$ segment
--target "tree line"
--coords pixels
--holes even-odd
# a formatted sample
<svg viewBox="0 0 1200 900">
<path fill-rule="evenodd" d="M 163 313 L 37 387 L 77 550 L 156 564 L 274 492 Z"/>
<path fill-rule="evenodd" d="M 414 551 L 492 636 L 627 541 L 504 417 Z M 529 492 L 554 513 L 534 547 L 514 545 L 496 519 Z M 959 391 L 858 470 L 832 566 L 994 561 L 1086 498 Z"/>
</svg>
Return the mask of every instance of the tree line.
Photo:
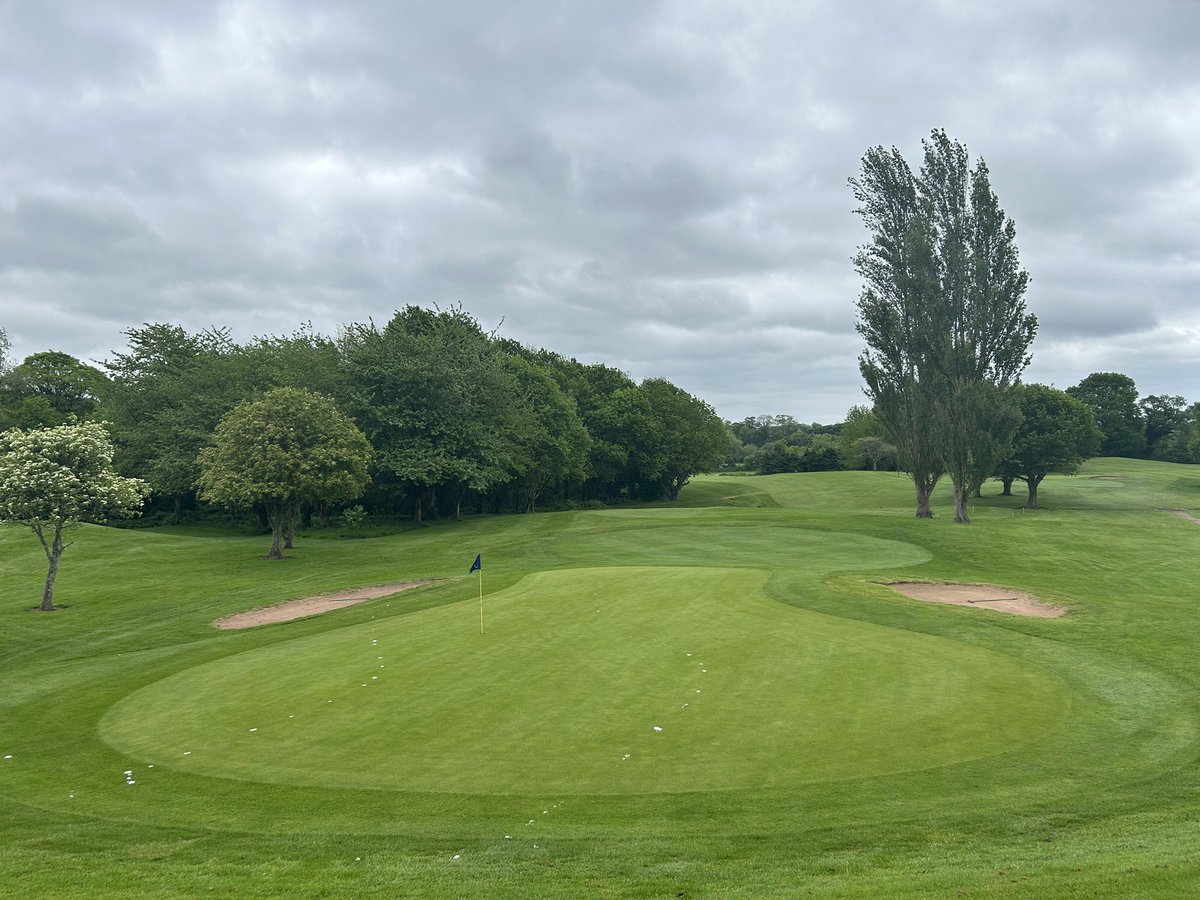
<svg viewBox="0 0 1200 900">
<path fill-rule="evenodd" d="M 172 324 L 146 324 L 126 331 L 127 346 L 95 367 L 56 350 L 35 354 L 0 371 L 0 431 L 33 429 L 76 421 L 104 421 L 112 434 L 116 471 L 145 481 L 150 492 L 146 510 L 174 520 L 210 505 L 257 512 L 274 520 L 300 517 L 325 521 L 346 504 L 358 504 L 370 515 L 454 518 L 472 512 L 530 512 L 540 507 L 674 499 L 693 474 L 721 466 L 734 444 L 728 428 L 709 405 L 660 377 L 637 381 L 604 364 L 585 364 L 549 350 L 530 348 L 487 331 L 461 307 L 444 310 L 407 306 L 381 327 L 372 322 L 346 325 L 333 338 L 304 327 L 292 335 L 263 337 L 239 345 L 223 327 L 194 333 Z M 244 420 L 248 405 L 269 399 L 295 417 L 324 401 L 363 435 L 369 460 L 358 488 L 302 492 L 279 509 L 269 510 L 220 475 L 247 461 L 219 456 L 219 435 L 248 425 L 227 420 L 236 409 Z M 247 445 L 253 430 L 228 443 Z M 279 390 L 304 391 L 306 399 Z M 340 428 L 328 417 L 323 427 Z"/>
<path fill-rule="evenodd" d="M 998 481 L 1012 483 L 1004 474 L 1012 469 L 1011 449 L 1029 444 L 1036 436 L 1059 432 L 1056 441 L 1069 442 L 1074 434 L 1081 461 L 1094 456 L 1137 458 L 1188 464 L 1200 463 L 1200 402 L 1190 403 L 1182 395 L 1149 395 L 1139 398 L 1135 380 L 1119 372 L 1093 373 L 1064 390 L 1038 384 L 1021 384 L 1013 392 L 1022 416 L 1009 451 L 990 477 Z M 847 413 L 844 421 L 828 424 L 800 422 L 790 415 L 759 415 L 729 424 L 738 445 L 728 460 L 729 468 L 761 474 L 839 470 L 896 470 L 897 447 L 883 422 L 868 405 L 855 405 Z M 1072 474 L 1056 467 L 1055 473 Z"/>
</svg>

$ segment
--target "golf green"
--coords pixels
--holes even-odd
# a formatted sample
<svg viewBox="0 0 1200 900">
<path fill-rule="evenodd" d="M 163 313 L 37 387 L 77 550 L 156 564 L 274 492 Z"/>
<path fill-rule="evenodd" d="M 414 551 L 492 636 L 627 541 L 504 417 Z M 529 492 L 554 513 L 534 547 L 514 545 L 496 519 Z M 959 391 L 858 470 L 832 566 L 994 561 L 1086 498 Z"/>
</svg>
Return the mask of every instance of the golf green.
<svg viewBox="0 0 1200 900">
<path fill-rule="evenodd" d="M 479 634 L 479 602 L 467 601 L 275 644 L 188 669 L 135 692 L 113 707 L 100 724 L 106 742 L 137 759 L 188 773 L 258 782 L 476 794 L 623 794 L 760 788 L 908 771 L 1010 752 L 1050 731 L 1068 709 L 1068 691 L 1051 673 L 1008 655 L 954 640 L 811 612 L 772 600 L 762 591 L 771 573 L 762 568 L 626 566 L 535 572 L 486 600 L 486 630 Z"/>
</svg>

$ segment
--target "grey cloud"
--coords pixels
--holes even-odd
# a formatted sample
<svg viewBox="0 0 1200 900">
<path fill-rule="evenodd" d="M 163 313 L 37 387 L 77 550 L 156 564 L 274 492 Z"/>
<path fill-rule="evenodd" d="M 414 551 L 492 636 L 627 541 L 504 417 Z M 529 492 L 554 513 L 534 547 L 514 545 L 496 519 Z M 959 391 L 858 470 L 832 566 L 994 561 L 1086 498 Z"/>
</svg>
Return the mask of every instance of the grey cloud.
<svg viewBox="0 0 1200 900">
<path fill-rule="evenodd" d="M 174 321 L 194 329 L 229 323 L 238 338 L 387 317 L 405 303 L 460 303 L 484 322 L 519 340 L 621 367 L 640 378 L 661 374 L 711 402 L 727 417 L 785 411 L 807 421 L 836 419 L 862 398 L 856 362 L 854 249 L 865 237 L 845 183 L 869 145 L 896 145 L 916 164 L 921 136 L 940 125 L 988 160 L 1000 202 L 1016 220 L 1023 261 L 1034 276 L 1028 304 L 1042 322 L 1031 375 L 1072 384 L 1093 370 L 1123 370 L 1161 392 L 1200 397 L 1197 251 L 1200 62 L 1190 39 L 1200 28 L 1197 4 L 1021 0 L 1005 7 L 941 2 L 763 5 L 718 0 L 580 5 L 546 2 L 435 4 L 275 2 L 143 3 L 101 8 L 88 2 L 0 6 L 0 319 L 20 355 L 53 346 L 92 359 L 120 346 L 122 330 L 144 321 Z"/>
</svg>

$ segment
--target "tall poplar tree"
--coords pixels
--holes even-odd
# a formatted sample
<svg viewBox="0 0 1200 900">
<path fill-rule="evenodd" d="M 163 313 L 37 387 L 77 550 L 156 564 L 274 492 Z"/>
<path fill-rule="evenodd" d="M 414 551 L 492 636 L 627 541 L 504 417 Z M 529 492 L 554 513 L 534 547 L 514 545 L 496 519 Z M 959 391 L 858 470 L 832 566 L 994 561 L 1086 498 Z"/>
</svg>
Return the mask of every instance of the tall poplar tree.
<svg viewBox="0 0 1200 900">
<path fill-rule="evenodd" d="M 982 159 L 971 168 L 966 147 L 937 130 L 923 143 L 924 158 L 920 173 L 914 174 L 897 149 L 871 148 L 863 158 L 861 177 L 849 180 L 872 239 L 854 258 L 865 285 L 859 300 L 859 330 L 868 344 L 859 364 L 877 412 L 896 440 L 902 464 L 912 475 L 917 491 L 917 516 L 929 517 L 928 496 L 943 470 L 954 482 L 955 522 L 968 523 L 967 500 L 1006 452 L 1020 419 L 1014 388 L 1030 359 L 1028 351 L 1038 324 L 1023 303 L 1030 276 L 1020 268 L 1013 221 L 1001 210 Z"/>
</svg>

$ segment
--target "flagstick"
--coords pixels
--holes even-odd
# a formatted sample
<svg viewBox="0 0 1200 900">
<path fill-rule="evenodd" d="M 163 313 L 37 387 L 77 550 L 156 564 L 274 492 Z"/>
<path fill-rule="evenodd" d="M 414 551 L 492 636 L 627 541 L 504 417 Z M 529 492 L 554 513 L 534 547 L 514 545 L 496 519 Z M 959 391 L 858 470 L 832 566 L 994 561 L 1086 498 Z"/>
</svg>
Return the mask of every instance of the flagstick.
<svg viewBox="0 0 1200 900">
<path fill-rule="evenodd" d="M 483 599 L 482 568 L 480 566 L 479 573 L 480 608 L 480 633 L 484 635 L 484 603 Z"/>
</svg>

